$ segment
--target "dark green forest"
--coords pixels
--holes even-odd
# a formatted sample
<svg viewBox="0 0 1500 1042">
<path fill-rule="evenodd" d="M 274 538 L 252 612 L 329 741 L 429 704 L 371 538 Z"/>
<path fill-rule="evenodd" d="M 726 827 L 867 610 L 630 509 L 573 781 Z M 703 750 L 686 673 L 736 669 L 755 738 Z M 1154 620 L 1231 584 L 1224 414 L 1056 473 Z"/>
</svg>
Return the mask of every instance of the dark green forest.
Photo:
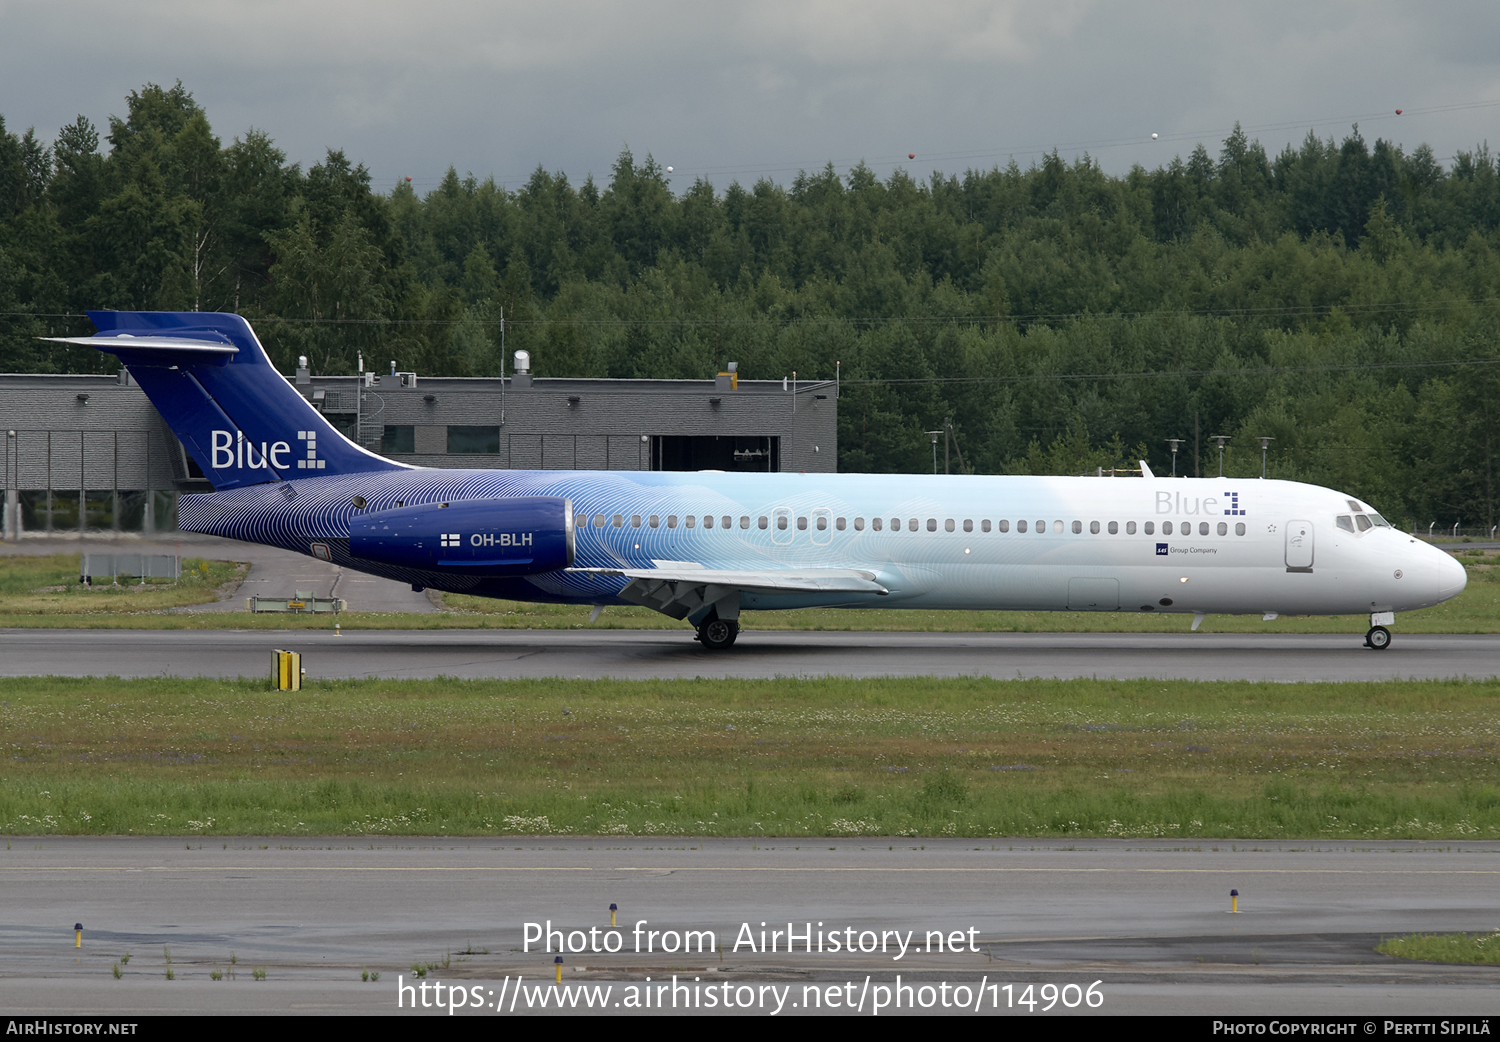
<svg viewBox="0 0 1500 1042">
<path fill-rule="evenodd" d="M 1497 524 L 1497 410 L 1500 406 L 1500 169 L 1484 144 L 1440 162 L 1428 147 L 1366 140 L 1355 126 L 1341 141 L 1313 135 L 1273 157 L 1239 131 L 1159 168 L 1109 176 L 1090 157 L 943 174 L 804 171 L 789 183 L 674 184 L 658 164 L 622 151 L 604 183 L 540 169 L 517 191 L 453 171 L 425 198 L 405 184 L 373 186 L 366 168 L 335 150 L 305 171 L 255 129 L 225 144 L 181 84 L 135 91 L 103 133 L 82 116 L 50 141 L 0 125 L 0 371 L 104 372 L 110 358 L 33 338 L 92 333 L 84 308 L 233 310 L 249 318 L 283 371 L 304 353 L 319 373 L 353 373 L 357 357 L 431 375 L 497 375 L 503 313 L 506 351 L 529 349 L 538 375 L 706 378 L 733 360 L 744 377 L 831 380 L 839 363 L 841 470 L 909 473 L 931 469 L 930 431 L 951 419 L 967 468 L 979 473 L 1078 473 L 1146 457 L 1159 473 L 1171 467 L 1166 438 L 1186 438 L 1178 472 L 1218 473 L 1218 454 L 1208 435 L 1230 435 L 1226 472 L 1260 474 L 1259 436 L 1272 436 L 1269 475 L 1336 486 L 1420 527 Z"/>
</svg>

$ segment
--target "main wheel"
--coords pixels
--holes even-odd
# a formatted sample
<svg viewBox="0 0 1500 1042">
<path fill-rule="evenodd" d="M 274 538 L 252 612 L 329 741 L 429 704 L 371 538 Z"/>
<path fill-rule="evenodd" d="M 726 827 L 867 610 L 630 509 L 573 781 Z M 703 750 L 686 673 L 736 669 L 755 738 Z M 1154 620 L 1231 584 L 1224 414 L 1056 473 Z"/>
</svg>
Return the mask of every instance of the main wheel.
<svg viewBox="0 0 1500 1042">
<path fill-rule="evenodd" d="M 739 630 L 738 621 L 721 620 L 715 616 L 704 621 L 698 628 L 697 639 L 707 648 L 715 650 L 727 649 L 735 643 Z"/>
<path fill-rule="evenodd" d="M 1375 626 L 1370 629 L 1366 636 L 1366 646 L 1376 650 L 1383 650 L 1389 647 L 1392 638 L 1390 633 L 1384 626 Z"/>
</svg>

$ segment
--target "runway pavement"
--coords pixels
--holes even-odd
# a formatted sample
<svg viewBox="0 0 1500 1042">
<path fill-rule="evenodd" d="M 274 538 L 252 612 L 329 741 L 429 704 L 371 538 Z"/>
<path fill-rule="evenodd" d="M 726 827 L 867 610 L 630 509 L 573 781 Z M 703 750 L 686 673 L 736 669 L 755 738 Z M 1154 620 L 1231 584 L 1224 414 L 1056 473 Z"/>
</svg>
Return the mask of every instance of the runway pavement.
<svg viewBox="0 0 1500 1042">
<path fill-rule="evenodd" d="M 1026 985 L 1079 985 L 1051 1014 L 1493 1014 L 1500 968 L 1397 963 L 1372 949 L 1384 936 L 1500 926 L 1500 844 L 508 837 L 468 840 L 367 838 L 15 838 L 1 856 L 0 1006 L 9 1013 L 445 1012 L 397 990 L 424 963 L 427 982 L 460 985 L 465 1013 L 509 1013 L 517 975 L 549 992 L 557 947 L 620 947 L 620 952 L 564 951 L 567 984 L 611 985 L 611 1003 L 652 982 L 789 988 L 783 1007 L 895 984 L 968 987 L 1004 1003 Z M 561 931 L 552 945 L 529 944 L 526 923 Z M 701 950 L 682 951 L 684 931 L 712 931 Z M 541 1012 L 523 988 L 516 1013 Z M 610 903 L 619 905 L 617 939 L 608 935 Z M 787 952 L 787 929 L 813 935 Z M 1103 998 L 1094 1010 L 1079 1001 L 1087 987 Z M 1230 915 L 1230 889 L 1238 889 L 1241 914 Z"/>
<path fill-rule="evenodd" d="M 1211 680 L 1317 681 L 1485 678 L 1500 675 L 1500 635 L 1398 635 L 1391 648 L 1378 652 L 1363 648 L 1359 635 L 1215 634 L 1070 634 L 750 631 L 728 652 L 709 652 L 692 640 L 691 631 L 551 630 L 354 631 L 338 636 L 329 631 L 0 630 L 0 675 L 123 676 L 260 676 L 266 673 L 269 649 L 284 648 L 301 652 L 308 677 L 466 678 L 607 677 L 638 678 L 706 677 L 771 678 L 782 676 L 986 676 L 998 678 L 1149 678 Z"/>
</svg>

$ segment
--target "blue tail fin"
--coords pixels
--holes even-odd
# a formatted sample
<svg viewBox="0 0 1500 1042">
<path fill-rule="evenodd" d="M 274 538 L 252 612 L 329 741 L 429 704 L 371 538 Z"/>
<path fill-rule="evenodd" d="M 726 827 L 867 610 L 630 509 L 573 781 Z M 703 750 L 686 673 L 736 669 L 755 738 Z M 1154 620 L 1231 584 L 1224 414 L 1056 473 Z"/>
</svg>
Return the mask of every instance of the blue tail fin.
<svg viewBox="0 0 1500 1042">
<path fill-rule="evenodd" d="M 124 312 L 92 311 L 87 313 L 100 332 L 92 338 L 48 338 L 95 347 L 119 357 L 217 490 L 298 478 L 401 469 L 407 466 L 383 458 L 346 439 L 275 370 L 249 324 L 238 315 L 223 313 Z"/>
</svg>

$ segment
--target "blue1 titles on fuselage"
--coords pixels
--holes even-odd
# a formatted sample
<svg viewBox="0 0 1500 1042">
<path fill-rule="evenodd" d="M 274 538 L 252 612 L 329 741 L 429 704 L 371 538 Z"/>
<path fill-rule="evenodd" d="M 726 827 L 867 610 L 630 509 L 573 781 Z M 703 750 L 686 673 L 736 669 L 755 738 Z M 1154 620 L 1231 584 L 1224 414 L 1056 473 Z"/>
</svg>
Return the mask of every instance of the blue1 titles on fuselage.
<svg viewBox="0 0 1500 1042">
<path fill-rule="evenodd" d="M 346 439 L 273 368 L 247 321 L 231 313 L 89 312 L 99 332 L 92 338 L 54 338 L 118 355 L 216 490 L 182 497 L 178 516 L 181 529 L 282 547 L 365 572 L 440 590 L 535 602 L 643 605 L 694 625 L 705 647 L 726 648 L 736 639 L 740 612 L 816 606 L 908 608 L 1369 615 L 1368 646 L 1386 648 L 1395 613 L 1442 603 L 1465 588 L 1465 571 L 1452 557 L 1391 527 L 1369 504 L 1330 489 L 1284 481 L 1155 478 L 1143 463 L 1144 478 L 905 476 L 680 472 L 458 470 L 419 468 L 386 459 Z"/>
</svg>

